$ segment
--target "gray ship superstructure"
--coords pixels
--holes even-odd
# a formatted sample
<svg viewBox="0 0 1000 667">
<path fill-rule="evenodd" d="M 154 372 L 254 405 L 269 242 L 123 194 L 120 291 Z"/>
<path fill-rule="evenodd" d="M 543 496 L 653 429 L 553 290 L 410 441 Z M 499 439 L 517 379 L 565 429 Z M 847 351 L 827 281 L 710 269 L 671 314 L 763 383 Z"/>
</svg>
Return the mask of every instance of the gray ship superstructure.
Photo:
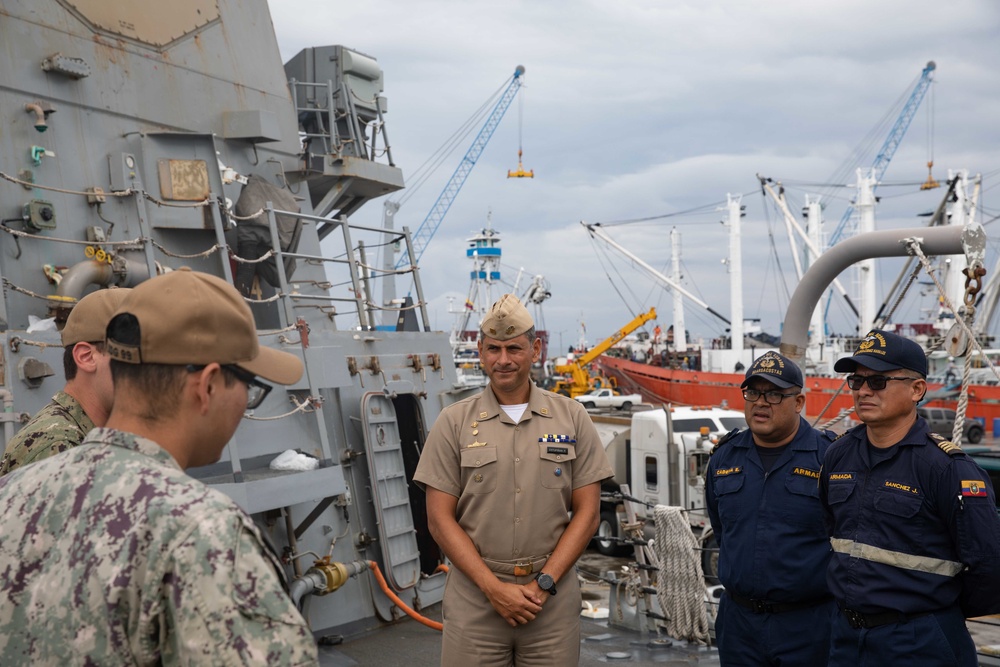
<svg viewBox="0 0 1000 667">
<path fill-rule="evenodd" d="M 404 187 L 386 135 L 382 73 L 375 58 L 336 45 L 303 50 L 283 67 L 266 0 L 198 0 L 110 2 L 99 0 L 1 0 L 0 5 L 0 107 L 4 116 L 0 130 L 0 275 L 4 286 L 0 307 L 5 441 L 62 386 L 60 335 L 46 320 L 63 321 L 77 299 L 96 289 L 131 285 L 184 265 L 237 283 L 257 318 L 261 344 L 301 355 L 307 372 L 296 386 L 275 389 L 260 407 L 244 419 L 219 464 L 188 472 L 233 497 L 253 515 L 285 560 L 295 595 L 317 634 L 352 634 L 398 618 L 402 609 L 383 592 L 368 564 L 378 564 L 389 590 L 405 604 L 418 610 L 441 600 L 445 574 L 437 570 L 443 558 L 427 531 L 423 494 L 409 484 L 426 433 L 442 407 L 462 397 L 447 332 L 431 332 L 415 267 L 413 298 L 386 311 L 374 298 L 379 278 L 368 255 L 395 242 L 408 250 L 409 235 L 350 225 L 350 216 L 368 201 Z M 275 471 L 269 463 L 289 448 L 319 460 L 316 469 Z M 376 322 L 400 322 L 397 331 L 376 330 Z"/>
</svg>

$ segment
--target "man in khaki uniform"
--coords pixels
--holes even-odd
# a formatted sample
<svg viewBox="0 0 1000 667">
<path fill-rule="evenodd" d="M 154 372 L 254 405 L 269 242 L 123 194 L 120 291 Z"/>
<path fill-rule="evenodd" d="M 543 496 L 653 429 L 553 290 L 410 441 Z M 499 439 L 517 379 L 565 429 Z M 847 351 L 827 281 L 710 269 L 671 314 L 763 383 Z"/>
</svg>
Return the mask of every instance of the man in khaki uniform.
<svg viewBox="0 0 1000 667">
<path fill-rule="evenodd" d="M 580 590 L 573 566 L 595 533 L 599 521 L 600 482 L 613 474 L 597 433 L 584 408 L 572 399 L 539 389 L 530 380 L 531 364 L 539 359 L 541 347 L 530 314 L 514 295 L 507 294 L 494 304 L 482 324 L 479 345 L 481 363 L 491 382 L 483 392 L 444 409 L 430 432 L 413 480 L 426 491 L 429 530 L 452 563 L 443 602 L 444 629 L 442 665 L 508 666 L 513 665 L 578 665 L 580 649 Z"/>
<path fill-rule="evenodd" d="M 111 317 L 131 290 L 115 288 L 96 291 L 81 299 L 71 310 L 61 334 L 64 349 L 63 364 L 66 381 L 64 388 L 54 396 L 51 401 L 20 429 L 7 444 L 0 465 L 0 475 L 4 475 L 24 465 L 47 458 L 80 444 L 88 432 L 96 426 L 104 426 L 111 409 L 113 394 L 109 357 L 104 348 L 105 329 Z"/>
</svg>

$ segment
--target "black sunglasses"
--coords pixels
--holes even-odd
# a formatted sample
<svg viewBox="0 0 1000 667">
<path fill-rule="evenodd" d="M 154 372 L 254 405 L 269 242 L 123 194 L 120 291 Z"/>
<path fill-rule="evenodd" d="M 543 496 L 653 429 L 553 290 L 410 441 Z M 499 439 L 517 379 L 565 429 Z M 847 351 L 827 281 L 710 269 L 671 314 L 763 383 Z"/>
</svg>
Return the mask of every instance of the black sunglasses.
<svg viewBox="0 0 1000 667">
<path fill-rule="evenodd" d="M 879 391 L 885 389 L 889 381 L 902 381 L 907 380 L 911 381 L 921 379 L 912 377 L 894 377 L 882 375 L 876 375 L 864 376 L 854 374 L 846 376 L 846 382 L 851 390 L 860 390 L 866 382 L 872 391 Z"/>
<path fill-rule="evenodd" d="M 255 375 L 235 365 L 227 364 L 220 367 L 234 376 L 240 381 L 247 385 L 248 394 L 246 410 L 252 410 L 258 407 L 262 403 L 273 387 L 257 379 Z M 197 372 L 204 369 L 207 365 L 189 365 L 186 367 L 189 372 Z"/>
</svg>

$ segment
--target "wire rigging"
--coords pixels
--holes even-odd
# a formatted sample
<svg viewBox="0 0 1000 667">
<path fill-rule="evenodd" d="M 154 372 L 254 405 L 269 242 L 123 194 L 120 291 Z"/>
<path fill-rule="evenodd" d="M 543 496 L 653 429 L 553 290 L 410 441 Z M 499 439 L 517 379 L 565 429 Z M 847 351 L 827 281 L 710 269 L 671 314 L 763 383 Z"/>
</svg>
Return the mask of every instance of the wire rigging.
<svg viewBox="0 0 1000 667">
<path fill-rule="evenodd" d="M 702 205 L 680 211 L 638 218 L 618 220 L 603 222 L 596 222 L 592 224 L 608 227 L 661 220 L 696 213 L 713 213 L 720 207 L 726 204 L 727 200 L 722 200 Z M 748 196 L 755 193 L 756 190 L 742 194 L 738 196 Z"/>
<path fill-rule="evenodd" d="M 482 124 L 483 119 L 509 84 L 509 78 L 451 135 L 444 142 L 430 157 L 416 169 L 410 179 L 407 187 L 397 202 L 401 205 L 410 199 L 420 188 L 444 163 L 473 131 Z"/>
</svg>

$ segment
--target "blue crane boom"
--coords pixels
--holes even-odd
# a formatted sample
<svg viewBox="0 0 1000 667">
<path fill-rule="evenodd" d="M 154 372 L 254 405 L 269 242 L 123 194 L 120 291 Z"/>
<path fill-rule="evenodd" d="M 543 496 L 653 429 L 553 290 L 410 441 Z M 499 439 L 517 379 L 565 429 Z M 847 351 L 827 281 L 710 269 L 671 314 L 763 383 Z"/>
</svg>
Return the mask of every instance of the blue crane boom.
<svg viewBox="0 0 1000 667">
<path fill-rule="evenodd" d="M 877 186 L 907 131 L 916 112 L 932 82 L 932 75 L 936 68 L 935 61 L 929 61 L 922 71 L 921 75 L 910 96 L 877 155 L 872 165 L 873 175 Z M 829 242 L 832 247 L 839 240 L 854 210 L 851 204 L 845 211 Z"/>
<path fill-rule="evenodd" d="M 412 236 L 412 244 L 415 258 L 418 262 L 426 247 L 438 229 L 449 209 L 503 117 L 511 104 L 522 84 L 521 78 L 525 71 L 524 67 L 519 65 L 515 70 L 511 82 L 502 94 L 473 142 L 426 217 Z M 409 263 L 409 257 L 403 253 L 396 265 L 397 270 Z"/>
</svg>

